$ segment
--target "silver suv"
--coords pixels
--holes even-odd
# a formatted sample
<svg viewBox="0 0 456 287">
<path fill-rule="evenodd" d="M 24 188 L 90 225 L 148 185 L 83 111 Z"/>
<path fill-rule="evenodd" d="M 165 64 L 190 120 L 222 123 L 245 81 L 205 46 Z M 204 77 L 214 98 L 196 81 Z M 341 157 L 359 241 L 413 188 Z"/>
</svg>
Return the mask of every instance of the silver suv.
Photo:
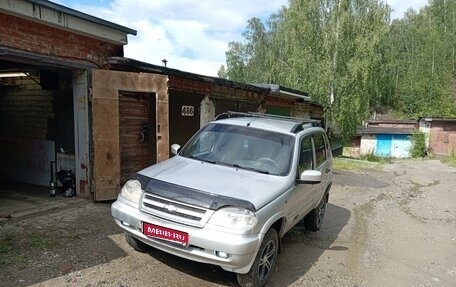
<svg viewBox="0 0 456 287">
<path fill-rule="evenodd" d="M 125 233 L 126 240 L 135 250 L 144 251 L 150 246 L 187 259 L 221 266 L 225 270 L 237 273 L 238 281 L 241 286 L 264 286 L 270 277 L 279 250 L 280 238 L 295 225 L 301 222 L 308 230 L 317 231 L 321 226 L 332 181 L 332 160 L 331 149 L 326 135 L 318 121 L 258 114 L 249 114 L 229 112 L 221 115 L 194 135 L 183 148 L 175 144 L 171 146 L 174 157 L 140 171 L 123 186 L 117 200 L 111 206 L 112 216 Z"/>
</svg>

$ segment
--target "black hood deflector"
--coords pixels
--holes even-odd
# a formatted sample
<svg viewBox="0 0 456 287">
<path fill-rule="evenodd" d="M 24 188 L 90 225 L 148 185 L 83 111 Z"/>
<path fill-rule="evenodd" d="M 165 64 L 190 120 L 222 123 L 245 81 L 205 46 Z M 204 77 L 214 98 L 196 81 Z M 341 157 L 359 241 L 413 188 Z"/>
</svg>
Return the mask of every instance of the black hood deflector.
<svg viewBox="0 0 456 287">
<path fill-rule="evenodd" d="M 147 193 L 184 203 L 213 210 L 217 210 L 223 207 L 233 206 L 236 207 L 242 207 L 253 211 L 257 211 L 255 207 L 252 203 L 248 201 L 225 196 L 210 193 L 203 191 L 190 188 L 154 179 L 137 173 L 132 179 L 137 179 L 141 184 L 142 189 Z"/>
</svg>

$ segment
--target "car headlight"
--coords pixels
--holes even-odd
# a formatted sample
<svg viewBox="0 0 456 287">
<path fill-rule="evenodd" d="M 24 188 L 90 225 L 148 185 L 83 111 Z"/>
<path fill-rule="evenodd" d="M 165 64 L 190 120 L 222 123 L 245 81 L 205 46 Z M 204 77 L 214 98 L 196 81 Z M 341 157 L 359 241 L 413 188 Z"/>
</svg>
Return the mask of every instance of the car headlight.
<svg viewBox="0 0 456 287">
<path fill-rule="evenodd" d="M 218 226 L 232 229 L 241 230 L 247 230 L 251 229 L 255 226 L 257 222 L 257 218 L 255 213 L 247 209 L 240 207 L 227 207 L 216 211 L 212 216 L 209 221 L 209 223 Z"/>
<path fill-rule="evenodd" d="M 132 179 L 134 180 L 128 180 L 121 189 L 120 196 L 129 201 L 136 204 L 139 204 L 140 199 L 143 191 L 142 192 L 141 184 L 138 180 Z"/>
</svg>

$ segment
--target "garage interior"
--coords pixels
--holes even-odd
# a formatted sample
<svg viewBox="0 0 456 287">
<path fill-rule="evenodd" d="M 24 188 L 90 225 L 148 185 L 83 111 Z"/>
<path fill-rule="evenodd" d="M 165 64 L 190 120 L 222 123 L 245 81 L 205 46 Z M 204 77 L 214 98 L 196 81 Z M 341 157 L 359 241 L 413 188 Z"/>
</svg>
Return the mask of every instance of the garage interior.
<svg viewBox="0 0 456 287">
<path fill-rule="evenodd" d="M 53 202 L 69 199 L 62 196 L 62 188 L 56 188 L 56 197 L 50 197 L 50 186 L 51 180 L 61 186 L 54 174 L 60 170 L 75 171 L 75 145 L 73 87 L 72 70 L 32 64 L 0 60 L 0 219 L 7 218 L 33 210 L 53 208 Z"/>
</svg>

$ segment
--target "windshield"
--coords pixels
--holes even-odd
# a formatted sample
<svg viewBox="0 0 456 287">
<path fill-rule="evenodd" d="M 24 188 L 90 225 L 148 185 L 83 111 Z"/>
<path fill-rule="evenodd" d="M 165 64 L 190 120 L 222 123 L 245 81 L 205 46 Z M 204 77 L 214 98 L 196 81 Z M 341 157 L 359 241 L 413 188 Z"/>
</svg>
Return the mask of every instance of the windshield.
<svg viewBox="0 0 456 287">
<path fill-rule="evenodd" d="M 267 131 L 246 127 L 214 123 L 208 125 L 198 132 L 183 148 L 179 154 L 182 156 L 216 164 L 226 165 L 251 170 L 258 172 L 276 175 L 284 175 L 288 174 L 291 160 L 293 143 L 293 137 L 289 135 Z"/>
</svg>

